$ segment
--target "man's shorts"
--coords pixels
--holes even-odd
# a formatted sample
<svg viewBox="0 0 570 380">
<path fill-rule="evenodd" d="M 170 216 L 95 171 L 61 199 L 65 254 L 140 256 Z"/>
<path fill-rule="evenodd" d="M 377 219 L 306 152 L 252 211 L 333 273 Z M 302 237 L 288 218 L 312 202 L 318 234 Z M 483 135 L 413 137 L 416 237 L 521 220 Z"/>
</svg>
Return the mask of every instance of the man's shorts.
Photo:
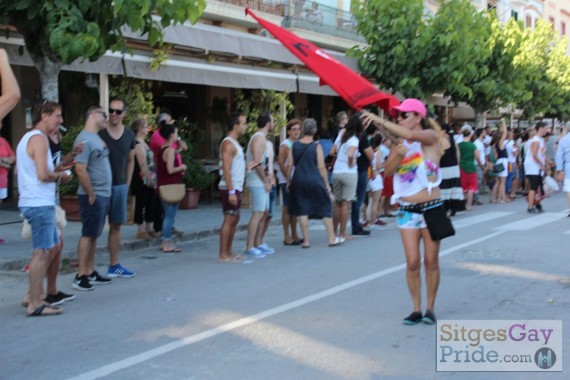
<svg viewBox="0 0 570 380">
<path fill-rule="evenodd" d="M 565 178 L 563 184 L 563 191 L 566 192 L 570 192 L 570 178 Z"/>
<path fill-rule="evenodd" d="M 537 191 L 542 182 L 542 177 L 539 175 L 527 175 L 526 178 L 527 178 L 529 182 L 529 186 L 531 190 L 536 191 Z"/>
<path fill-rule="evenodd" d="M 112 186 L 112 190 L 111 195 L 108 215 L 110 224 L 122 224 L 126 223 L 127 217 L 127 205 L 128 187 L 125 183 L 124 185 L 116 185 Z"/>
<path fill-rule="evenodd" d="M 56 224 L 55 211 L 55 206 L 42 206 L 38 207 L 21 207 L 20 210 L 25 219 L 27 220 L 31 227 L 32 233 L 32 244 L 34 250 L 46 250 L 50 249 L 59 243 L 59 236 Z"/>
<path fill-rule="evenodd" d="M 257 187 L 249 187 L 250 192 L 252 196 L 252 212 L 264 212 L 269 210 L 270 193 L 265 190 L 265 187 L 261 187 L 255 186 Z"/>
<path fill-rule="evenodd" d="M 235 215 L 240 215 L 240 210 L 242 199 L 242 193 L 236 190 L 235 196 L 236 194 L 237 204 L 233 206 L 229 201 L 229 197 L 228 190 L 220 189 L 220 196 L 222 204 L 222 209 L 224 214 Z"/>
<path fill-rule="evenodd" d="M 101 236 L 105 223 L 105 219 L 109 211 L 110 197 L 106 197 L 97 195 L 94 204 L 89 206 L 88 195 L 78 195 L 80 206 L 80 212 L 82 224 L 82 237 L 97 238 Z"/>
<path fill-rule="evenodd" d="M 352 201 L 355 199 L 358 180 L 358 175 L 355 173 L 333 173 L 333 193 L 336 201 Z"/>
</svg>

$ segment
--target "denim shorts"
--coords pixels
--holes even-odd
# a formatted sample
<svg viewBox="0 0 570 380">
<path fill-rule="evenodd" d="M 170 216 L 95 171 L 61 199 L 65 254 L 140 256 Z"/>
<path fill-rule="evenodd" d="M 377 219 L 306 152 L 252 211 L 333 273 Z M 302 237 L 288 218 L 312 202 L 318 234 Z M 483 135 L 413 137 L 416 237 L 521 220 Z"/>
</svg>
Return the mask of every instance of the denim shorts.
<svg viewBox="0 0 570 380">
<path fill-rule="evenodd" d="M 82 224 L 82 237 L 97 238 L 101 236 L 105 223 L 105 219 L 109 210 L 110 197 L 106 197 L 97 195 L 94 204 L 89 206 L 88 195 L 78 195 L 80 206 L 80 212 Z"/>
<path fill-rule="evenodd" d="M 32 232 L 32 242 L 34 250 L 45 250 L 50 249 L 59 243 L 59 236 L 56 224 L 55 211 L 55 206 L 41 206 L 39 207 L 21 207 L 20 210 L 24 217 L 30 224 Z"/>
<path fill-rule="evenodd" d="M 250 192 L 252 196 L 252 212 L 264 212 L 269 210 L 270 193 L 265 190 L 265 187 L 260 187 L 254 186 L 256 187 L 249 187 Z"/>
<path fill-rule="evenodd" d="M 109 224 L 122 224 L 126 223 L 127 217 L 127 206 L 128 186 L 125 184 L 121 185 L 116 185 L 112 186 L 112 190 L 111 195 L 108 216 L 109 214 Z"/>
</svg>

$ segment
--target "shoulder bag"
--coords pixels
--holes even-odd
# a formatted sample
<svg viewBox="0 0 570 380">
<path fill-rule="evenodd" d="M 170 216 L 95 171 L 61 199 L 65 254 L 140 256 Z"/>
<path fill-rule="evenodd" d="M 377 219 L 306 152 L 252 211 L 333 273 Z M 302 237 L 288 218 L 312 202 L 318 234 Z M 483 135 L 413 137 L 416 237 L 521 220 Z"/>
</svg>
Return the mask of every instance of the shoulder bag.
<svg viewBox="0 0 570 380">
<path fill-rule="evenodd" d="M 167 185 L 163 185 L 159 186 L 159 192 L 161 199 L 168 203 L 176 203 L 180 202 L 183 198 L 185 194 L 185 184 L 169 184 Z"/>
</svg>

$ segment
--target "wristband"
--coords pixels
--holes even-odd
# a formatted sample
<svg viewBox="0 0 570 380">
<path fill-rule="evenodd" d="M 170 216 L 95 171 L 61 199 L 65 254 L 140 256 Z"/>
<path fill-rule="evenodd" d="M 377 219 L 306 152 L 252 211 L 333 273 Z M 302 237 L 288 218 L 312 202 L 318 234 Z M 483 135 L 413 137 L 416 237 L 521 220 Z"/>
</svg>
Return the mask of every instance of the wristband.
<svg viewBox="0 0 570 380">
<path fill-rule="evenodd" d="M 228 194 L 230 195 L 234 195 L 236 194 L 236 190 L 234 189 L 232 190 L 228 190 Z"/>
</svg>

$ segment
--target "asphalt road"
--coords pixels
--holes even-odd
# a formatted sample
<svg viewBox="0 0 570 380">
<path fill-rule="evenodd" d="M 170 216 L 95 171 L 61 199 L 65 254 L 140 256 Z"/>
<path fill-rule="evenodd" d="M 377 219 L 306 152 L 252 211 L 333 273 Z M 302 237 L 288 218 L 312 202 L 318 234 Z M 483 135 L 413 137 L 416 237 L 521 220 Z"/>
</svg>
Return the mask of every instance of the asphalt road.
<svg viewBox="0 0 570 380">
<path fill-rule="evenodd" d="M 476 379 L 567 379 L 565 372 L 436 372 L 436 327 L 427 325 L 406 326 L 400 321 L 411 312 L 411 301 L 405 281 L 404 256 L 394 220 L 390 220 L 388 229 L 348 242 L 343 247 L 327 248 L 324 230 L 317 221 L 311 229 L 311 248 L 283 247 L 280 227 L 271 227 L 266 241 L 278 249 L 275 255 L 245 264 L 221 264 L 216 261 L 218 240 L 212 239 L 186 244 L 182 254 L 164 254 L 155 249 L 139 251 L 125 257 L 123 264 L 138 271 L 134 279 L 118 279 L 91 292 L 78 292 L 71 289 L 72 274 L 61 275 L 59 283 L 62 290 L 78 294 L 75 300 L 65 304 L 65 314 L 56 317 L 26 318 L 24 309 L 19 304 L 27 286 L 27 277 L 17 274 L 0 274 L 0 343 L 0 379 L 420 379 L 443 378 Z M 570 221 L 564 195 L 558 194 L 544 202 L 546 213 L 539 215 L 527 215 L 522 199 L 506 205 L 486 205 L 453 218 L 458 235 L 443 241 L 440 261 L 442 276 L 436 308 L 437 318 L 452 320 L 522 320 L 526 319 L 563 320 L 563 352 L 559 361 L 569 357 L 570 270 L 568 265 Z M 243 246 L 245 236 L 241 234 L 235 247 Z"/>
</svg>

